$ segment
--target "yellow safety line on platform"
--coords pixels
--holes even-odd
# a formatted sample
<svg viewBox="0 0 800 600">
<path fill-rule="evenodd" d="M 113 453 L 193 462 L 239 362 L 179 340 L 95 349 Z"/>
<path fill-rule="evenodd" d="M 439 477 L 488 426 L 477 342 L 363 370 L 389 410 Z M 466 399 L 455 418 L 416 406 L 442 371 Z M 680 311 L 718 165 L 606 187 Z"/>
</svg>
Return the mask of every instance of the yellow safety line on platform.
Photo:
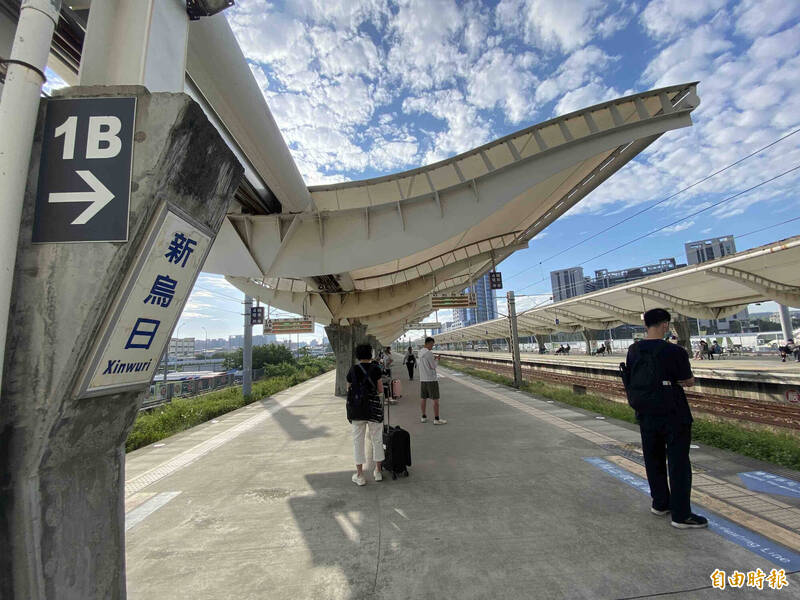
<svg viewBox="0 0 800 600">
<path fill-rule="evenodd" d="M 736 507 L 701 491 L 693 490 L 692 497 L 694 501 L 726 518 L 747 528 L 780 543 L 793 550 L 800 551 L 800 535 Z M 644 467 L 635 462 L 621 456 L 606 456 L 604 458 L 641 477 L 646 479 L 646 472 Z"/>
</svg>

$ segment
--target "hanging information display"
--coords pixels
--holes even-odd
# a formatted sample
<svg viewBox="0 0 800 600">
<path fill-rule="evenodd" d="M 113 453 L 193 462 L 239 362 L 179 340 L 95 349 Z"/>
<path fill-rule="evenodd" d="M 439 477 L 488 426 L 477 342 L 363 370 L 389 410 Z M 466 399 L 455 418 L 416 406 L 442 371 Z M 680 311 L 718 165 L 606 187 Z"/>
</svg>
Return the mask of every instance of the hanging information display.
<svg viewBox="0 0 800 600">
<path fill-rule="evenodd" d="M 477 307 L 477 299 L 475 293 L 471 293 L 467 294 L 441 295 L 432 295 L 432 309 L 447 308 L 472 308 Z"/>
<path fill-rule="evenodd" d="M 264 324 L 265 314 L 265 308 L 261 306 L 255 307 L 250 307 L 250 321 L 251 325 L 257 325 Z"/>
<path fill-rule="evenodd" d="M 264 325 L 264 334 L 283 334 L 306 333 L 314 333 L 314 322 L 312 319 L 300 318 L 283 318 L 281 319 L 267 319 Z"/>
<path fill-rule="evenodd" d="M 490 286 L 490 289 L 495 290 L 500 290 L 503 288 L 502 277 L 502 273 L 500 272 L 493 271 L 488 273 Z"/>
</svg>

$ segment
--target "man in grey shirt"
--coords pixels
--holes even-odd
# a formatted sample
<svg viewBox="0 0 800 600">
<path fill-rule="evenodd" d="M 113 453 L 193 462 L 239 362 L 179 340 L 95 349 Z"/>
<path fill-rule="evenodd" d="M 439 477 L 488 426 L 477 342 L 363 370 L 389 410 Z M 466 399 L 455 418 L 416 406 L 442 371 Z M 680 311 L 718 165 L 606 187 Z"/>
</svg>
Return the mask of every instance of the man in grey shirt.
<svg viewBox="0 0 800 600">
<path fill-rule="evenodd" d="M 433 337 L 426 337 L 424 346 L 419 355 L 419 369 L 421 385 L 421 422 L 426 424 L 427 420 L 426 412 L 427 400 L 429 398 L 433 401 L 434 411 L 434 425 L 442 425 L 447 423 L 445 419 L 440 419 L 439 412 L 439 400 L 440 396 L 439 389 L 437 371 L 437 359 L 432 352 L 435 341 Z"/>
</svg>

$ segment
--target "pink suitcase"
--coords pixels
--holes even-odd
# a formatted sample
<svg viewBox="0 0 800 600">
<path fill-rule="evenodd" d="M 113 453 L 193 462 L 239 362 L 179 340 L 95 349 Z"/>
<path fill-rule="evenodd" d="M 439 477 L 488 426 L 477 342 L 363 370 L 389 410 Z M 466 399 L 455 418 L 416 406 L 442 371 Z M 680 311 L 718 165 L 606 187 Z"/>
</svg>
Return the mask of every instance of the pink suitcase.
<svg viewBox="0 0 800 600">
<path fill-rule="evenodd" d="M 391 394 L 393 399 L 397 399 L 402 396 L 402 392 L 401 381 L 398 379 L 393 379 L 391 383 Z"/>
</svg>

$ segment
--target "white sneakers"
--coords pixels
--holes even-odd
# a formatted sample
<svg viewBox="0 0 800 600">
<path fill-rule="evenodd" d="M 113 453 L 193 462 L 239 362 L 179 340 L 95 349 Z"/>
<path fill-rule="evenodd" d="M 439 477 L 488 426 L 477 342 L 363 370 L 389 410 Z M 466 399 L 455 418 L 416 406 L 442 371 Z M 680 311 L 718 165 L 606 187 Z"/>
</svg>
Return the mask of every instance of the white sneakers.
<svg viewBox="0 0 800 600">
<path fill-rule="evenodd" d="M 356 485 L 360 486 L 364 486 L 367 482 L 366 478 L 363 474 L 359 477 L 358 473 L 354 473 L 351 479 Z M 383 480 L 382 472 L 377 469 L 373 471 L 373 476 L 375 481 L 378 482 Z"/>
<path fill-rule="evenodd" d="M 434 425 L 442 425 L 447 423 L 447 421 L 443 419 L 439 418 L 440 419 L 434 419 L 433 422 Z M 428 421 L 427 417 L 423 416 L 420 420 L 421 423 L 425 423 Z"/>
</svg>

